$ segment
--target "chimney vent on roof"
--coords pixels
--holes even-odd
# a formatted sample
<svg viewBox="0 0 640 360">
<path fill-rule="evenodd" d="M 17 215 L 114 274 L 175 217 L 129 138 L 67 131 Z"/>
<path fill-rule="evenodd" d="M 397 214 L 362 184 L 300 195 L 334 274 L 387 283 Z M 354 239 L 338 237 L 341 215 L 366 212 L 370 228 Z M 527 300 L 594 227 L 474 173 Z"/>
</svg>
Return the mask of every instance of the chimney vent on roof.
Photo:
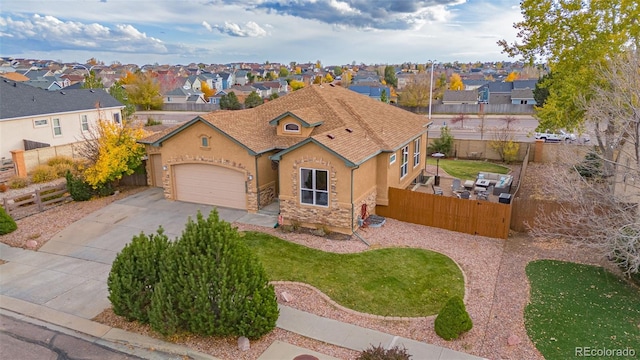
<svg viewBox="0 0 640 360">
<path fill-rule="evenodd" d="M 334 138 L 335 140 L 335 136 L 331 134 L 328 134 L 327 136 L 328 138 L 333 140 Z"/>
<path fill-rule="evenodd" d="M 60 91 L 60 92 L 62 95 L 66 95 L 66 93 L 64 91 Z"/>
<path fill-rule="evenodd" d="M 350 128 L 346 128 L 345 130 L 349 133 L 352 133 L 354 131 Z"/>
<path fill-rule="evenodd" d="M 13 87 L 17 87 L 17 83 L 15 81 L 13 84 Z"/>
</svg>

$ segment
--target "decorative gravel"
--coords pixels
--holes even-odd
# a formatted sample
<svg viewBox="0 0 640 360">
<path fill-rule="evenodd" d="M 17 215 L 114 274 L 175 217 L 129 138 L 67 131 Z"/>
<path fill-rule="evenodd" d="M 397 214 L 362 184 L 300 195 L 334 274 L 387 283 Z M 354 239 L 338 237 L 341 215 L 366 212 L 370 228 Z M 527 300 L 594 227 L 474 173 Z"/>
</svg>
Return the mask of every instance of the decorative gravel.
<svg viewBox="0 0 640 360">
<path fill-rule="evenodd" d="M 604 259 L 590 251 L 557 240 L 545 241 L 533 239 L 524 234 L 513 234 L 506 240 L 481 237 L 387 219 L 383 227 L 362 229 L 358 232 L 371 246 L 371 248 L 355 237 L 344 240 L 329 239 L 304 233 L 286 233 L 281 230 L 236 223 L 240 230 L 262 231 L 302 245 L 326 251 L 341 253 L 358 252 L 387 247 L 415 247 L 439 252 L 448 256 L 458 263 L 465 275 L 465 303 L 474 325 L 472 330 L 453 341 L 444 341 L 436 335 L 433 329 L 434 317 L 399 320 L 383 319 L 341 308 L 307 284 L 279 283 L 274 284 L 280 303 L 325 317 L 380 331 L 437 345 L 491 359 L 543 360 L 542 356 L 527 336 L 523 321 L 523 312 L 529 298 L 529 286 L 525 271 L 526 263 L 538 259 L 555 259 L 606 266 L 615 271 Z M 324 343 L 282 330 L 277 329 L 262 339 L 251 342 L 251 350 L 244 352 L 237 350 L 237 340 L 184 337 L 172 340 L 223 359 L 257 359 L 273 341 L 280 340 L 342 359 L 355 359 L 357 352 Z M 124 192 L 117 195 L 82 203 L 70 203 L 18 221 L 19 229 L 11 234 L 0 236 L 0 241 L 13 246 L 25 247 L 26 241 L 35 239 L 40 246 L 69 224 L 132 192 Z M 124 321 L 107 309 L 96 320 L 109 325 L 154 336 L 146 327 Z M 291 301 L 285 303 L 280 294 L 285 291 L 291 295 Z M 507 345 L 508 337 L 518 340 L 516 345 Z"/>
</svg>

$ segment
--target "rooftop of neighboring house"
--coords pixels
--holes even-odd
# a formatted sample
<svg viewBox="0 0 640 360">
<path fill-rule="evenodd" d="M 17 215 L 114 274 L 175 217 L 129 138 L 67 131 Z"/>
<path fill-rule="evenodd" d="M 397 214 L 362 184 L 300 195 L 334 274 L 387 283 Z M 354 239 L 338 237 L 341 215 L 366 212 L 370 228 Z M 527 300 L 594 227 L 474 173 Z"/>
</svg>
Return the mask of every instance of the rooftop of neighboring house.
<svg viewBox="0 0 640 360">
<path fill-rule="evenodd" d="M 97 105 L 102 108 L 123 107 L 123 105 L 104 90 L 91 90 L 87 89 L 77 90 L 48 91 L 18 82 L 4 79 L 0 81 L 0 97 L 2 100 L 0 103 L 0 121 L 10 119 L 46 114 L 52 114 L 86 110 L 95 110 Z"/>
</svg>

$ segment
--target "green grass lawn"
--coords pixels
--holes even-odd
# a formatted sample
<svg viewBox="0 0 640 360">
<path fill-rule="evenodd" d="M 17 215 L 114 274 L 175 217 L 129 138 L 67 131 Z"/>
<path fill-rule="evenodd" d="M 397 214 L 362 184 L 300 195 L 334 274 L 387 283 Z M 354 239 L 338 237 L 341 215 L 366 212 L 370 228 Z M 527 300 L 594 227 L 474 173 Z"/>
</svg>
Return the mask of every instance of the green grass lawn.
<svg viewBox="0 0 640 360">
<path fill-rule="evenodd" d="M 558 261 L 542 260 L 529 263 L 526 270 L 531 286 L 530 304 L 525 308 L 525 323 L 529 337 L 547 360 L 583 358 L 576 353 L 576 348 L 615 349 L 634 348 L 636 356 L 630 357 L 602 356 L 588 357 L 592 359 L 633 358 L 640 358 L 640 291 L 602 268 L 598 267 Z"/>
<path fill-rule="evenodd" d="M 302 282 L 314 286 L 343 306 L 357 311 L 384 316 L 406 316 L 410 317 L 425 316 L 436 314 L 451 296 L 464 296 L 464 281 L 462 272 L 450 258 L 438 253 L 421 249 L 409 248 L 391 248 L 375 250 L 352 254 L 338 254 L 320 251 L 289 242 L 267 234 L 256 232 L 246 232 L 244 239 L 261 260 L 270 279 Z"/>
<path fill-rule="evenodd" d="M 439 161 L 439 166 L 450 175 L 461 180 L 474 180 L 479 172 L 490 172 L 503 174 L 507 174 L 510 170 L 508 168 L 500 165 L 483 161 L 463 160 L 443 159 Z M 430 165 L 436 165 L 436 159 L 431 158 L 427 158 L 427 163 Z"/>
</svg>

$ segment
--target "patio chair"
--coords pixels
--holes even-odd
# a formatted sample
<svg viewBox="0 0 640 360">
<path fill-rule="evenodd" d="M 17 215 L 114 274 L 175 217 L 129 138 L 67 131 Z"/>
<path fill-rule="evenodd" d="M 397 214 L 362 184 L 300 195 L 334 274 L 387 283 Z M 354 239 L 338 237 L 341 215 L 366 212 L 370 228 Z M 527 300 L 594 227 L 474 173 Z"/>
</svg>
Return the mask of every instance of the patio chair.
<svg viewBox="0 0 640 360">
<path fill-rule="evenodd" d="M 458 197 L 462 199 L 470 199 L 470 192 L 466 190 L 459 193 L 458 192 Z"/>
<path fill-rule="evenodd" d="M 483 200 L 488 201 L 488 199 L 489 193 L 486 191 L 479 191 L 477 195 L 477 200 Z"/>
<path fill-rule="evenodd" d="M 432 188 L 435 195 L 443 195 L 443 191 L 440 187 L 434 186 L 432 183 Z"/>
<path fill-rule="evenodd" d="M 461 181 L 461 180 L 457 178 L 454 178 L 451 185 L 452 189 L 453 192 L 456 193 L 464 191 L 466 189 L 462 186 Z"/>
</svg>

